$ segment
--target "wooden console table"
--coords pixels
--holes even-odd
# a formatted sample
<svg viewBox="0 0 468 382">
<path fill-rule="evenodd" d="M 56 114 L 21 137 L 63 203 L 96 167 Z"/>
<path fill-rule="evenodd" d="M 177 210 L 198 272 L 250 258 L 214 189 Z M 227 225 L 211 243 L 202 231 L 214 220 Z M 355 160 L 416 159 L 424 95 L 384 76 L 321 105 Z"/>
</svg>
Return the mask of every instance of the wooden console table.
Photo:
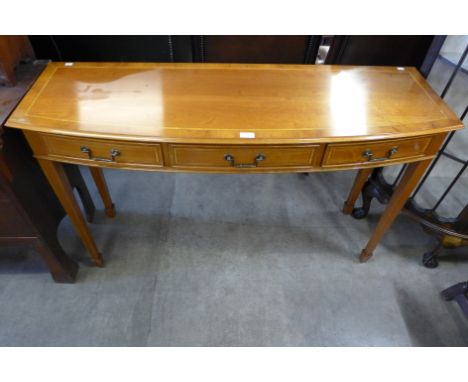
<svg viewBox="0 0 468 382">
<path fill-rule="evenodd" d="M 142 170 L 217 173 L 256 173 L 328 171 L 360 169 L 343 210 L 346 215 L 350 213 L 365 181 L 373 168 L 405 163 L 409 165 L 360 257 L 361 262 L 368 260 L 385 232 L 391 224 L 449 132 L 463 127 L 461 122 L 414 68 L 310 65 L 159 64 L 121 63 L 50 63 L 7 122 L 7 126 L 22 129 L 45 174 L 75 226 L 95 264 L 101 266 L 103 261 L 65 175 L 62 162 L 90 166 L 109 215 L 113 214 L 112 203 L 100 168 L 109 168 Z"/>
</svg>

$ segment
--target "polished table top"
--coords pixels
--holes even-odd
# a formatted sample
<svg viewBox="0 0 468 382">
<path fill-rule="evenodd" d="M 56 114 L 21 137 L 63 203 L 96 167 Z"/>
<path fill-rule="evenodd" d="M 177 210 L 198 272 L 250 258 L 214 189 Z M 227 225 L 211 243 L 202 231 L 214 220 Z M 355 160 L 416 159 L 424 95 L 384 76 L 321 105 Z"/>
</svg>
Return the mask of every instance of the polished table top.
<svg viewBox="0 0 468 382">
<path fill-rule="evenodd" d="M 7 126 L 30 130 L 80 136 L 158 142 L 243 143 L 297 143 L 346 141 L 404 137 L 450 131 L 462 127 L 462 123 L 431 88 L 415 68 L 311 65 L 183 64 L 123 63 L 58 63 L 50 63 L 7 122 Z"/>
</svg>

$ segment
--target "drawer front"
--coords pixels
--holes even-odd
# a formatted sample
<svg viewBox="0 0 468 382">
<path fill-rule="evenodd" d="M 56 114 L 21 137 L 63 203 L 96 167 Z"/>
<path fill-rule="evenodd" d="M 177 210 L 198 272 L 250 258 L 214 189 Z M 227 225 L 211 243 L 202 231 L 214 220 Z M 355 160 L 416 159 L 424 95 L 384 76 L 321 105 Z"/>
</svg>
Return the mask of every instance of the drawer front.
<svg viewBox="0 0 468 382">
<path fill-rule="evenodd" d="M 387 162 L 391 163 L 402 161 L 409 159 L 414 159 L 426 156 L 426 152 L 433 138 L 432 136 L 425 136 L 414 138 L 367 142 L 361 143 L 329 144 L 326 149 L 322 163 L 322 167 L 334 167 L 360 165 L 382 165 Z"/>
<path fill-rule="evenodd" d="M 269 169 L 282 169 L 307 168 L 318 166 L 319 162 L 320 145 L 278 146 L 221 146 L 170 144 L 168 149 L 172 167 L 194 169 L 198 168 L 205 169 L 220 169 L 228 171 L 249 170 L 255 170 L 256 168 Z"/>
<path fill-rule="evenodd" d="M 148 166 L 153 167 L 155 166 L 159 167 L 163 166 L 163 158 L 161 144 L 132 143 L 121 141 L 104 141 L 84 138 L 66 137 L 47 135 L 42 135 L 47 147 L 48 155 L 64 158 L 77 159 L 80 161 L 99 162 L 110 166 L 127 165 L 138 165 L 142 167 Z"/>
</svg>

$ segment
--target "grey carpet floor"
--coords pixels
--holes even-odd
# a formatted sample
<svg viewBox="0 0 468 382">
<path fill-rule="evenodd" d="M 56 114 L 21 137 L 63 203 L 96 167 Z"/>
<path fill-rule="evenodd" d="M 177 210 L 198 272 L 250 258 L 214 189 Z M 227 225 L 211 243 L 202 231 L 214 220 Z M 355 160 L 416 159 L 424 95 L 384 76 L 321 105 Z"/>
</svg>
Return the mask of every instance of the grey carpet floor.
<svg viewBox="0 0 468 382">
<path fill-rule="evenodd" d="M 460 250 L 452 251 L 437 269 L 429 270 L 420 265 L 420 256 L 434 244 L 416 223 L 401 215 L 367 264 L 360 264 L 357 258 L 383 208 L 376 203 L 368 220 L 357 221 L 340 213 L 340 208 L 353 179 L 354 172 L 312 174 L 307 177 L 297 174 L 245 175 L 207 175 L 105 171 L 118 212 L 115 219 L 105 218 L 98 196 L 87 171 L 83 171 L 97 204 L 101 207 L 91 228 L 106 261 L 106 268 L 89 267 L 86 253 L 67 218 L 61 224 L 58 236 L 69 254 L 82 263 L 76 285 L 54 284 L 36 253 L 11 250 L 0 257 L 0 345 L 89 346 L 385 346 L 466 346 L 468 342 L 468 324 L 456 304 L 443 301 L 439 296 L 441 289 L 468 278 L 468 257 Z"/>
</svg>

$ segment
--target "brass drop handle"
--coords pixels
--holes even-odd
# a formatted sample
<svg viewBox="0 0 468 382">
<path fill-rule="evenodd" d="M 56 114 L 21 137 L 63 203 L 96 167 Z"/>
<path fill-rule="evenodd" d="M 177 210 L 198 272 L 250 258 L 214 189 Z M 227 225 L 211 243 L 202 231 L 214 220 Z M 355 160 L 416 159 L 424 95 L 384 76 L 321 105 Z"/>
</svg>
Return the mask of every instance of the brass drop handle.
<svg viewBox="0 0 468 382">
<path fill-rule="evenodd" d="M 80 149 L 81 152 L 87 154 L 89 159 L 92 160 L 104 162 L 114 162 L 115 158 L 121 154 L 119 150 L 113 148 L 110 152 L 110 158 L 94 157 L 93 157 L 91 149 L 86 146 L 82 146 Z"/>
<path fill-rule="evenodd" d="M 373 154 L 372 150 L 368 149 L 369 150 L 364 151 L 362 155 L 365 157 L 367 157 L 369 162 L 374 162 L 383 161 L 391 158 L 398 150 L 396 146 L 393 146 L 389 151 L 387 156 L 385 157 L 373 158 Z"/>
<path fill-rule="evenodd" d="M 225 154 L 224 156 L 224 160 L 228 161 L 232 167 L 241 168 L 253 168 L 258 167 L 259 163 L 260 162 L 264 160 L 265 160 L 265 156 L 262 154 L 258 154 L 255 158 L 255 163 L 243 164 L 240 163 L 236 165 L 234 156 L 230 154 Z"/>
</svg>

